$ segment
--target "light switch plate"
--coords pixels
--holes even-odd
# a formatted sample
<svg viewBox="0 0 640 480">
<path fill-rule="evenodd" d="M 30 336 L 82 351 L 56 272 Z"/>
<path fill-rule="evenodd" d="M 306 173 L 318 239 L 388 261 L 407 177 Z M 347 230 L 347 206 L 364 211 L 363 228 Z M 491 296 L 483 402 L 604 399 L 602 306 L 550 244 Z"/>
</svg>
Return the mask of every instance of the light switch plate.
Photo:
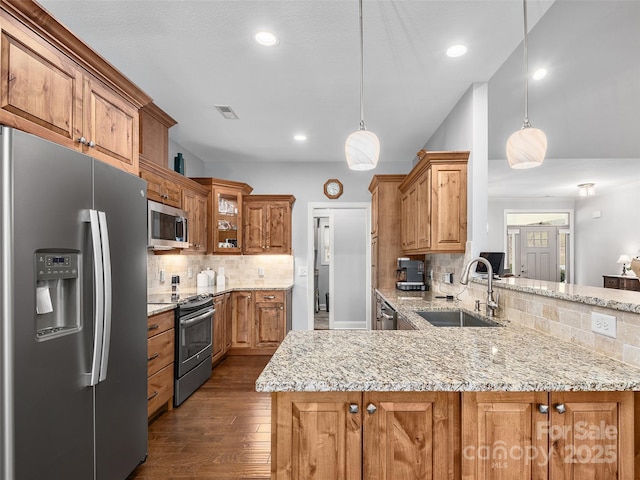
<svg viewBox="0 0 640 480">
<path fill-rule="evenodd" d="M 265 273 L 265 271 L 264 267 L 258 267 L 258 276 L 263 277 L 264 277 Z"/>
<path fill-rule="evenodd" d="M 597 333 L 614 338 L 616 338 L 616 317 L 614 316 L 608 315 L 592 312 L 591 317 L 591 330 L 596 333 Z"/>
</svg>

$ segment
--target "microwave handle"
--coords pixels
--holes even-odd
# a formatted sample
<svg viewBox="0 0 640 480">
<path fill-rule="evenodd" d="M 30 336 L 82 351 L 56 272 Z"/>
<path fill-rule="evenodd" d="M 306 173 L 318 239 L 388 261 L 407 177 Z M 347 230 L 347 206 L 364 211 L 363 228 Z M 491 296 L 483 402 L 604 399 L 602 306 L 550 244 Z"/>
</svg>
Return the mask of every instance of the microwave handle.
<svg viewBox="0 0 640 480">
<path fill-rule="evenodd" d="M 178 216 L 180 217 L 176 217 L 175 230 L 175 237 L 176 241 L 187 241 L 187 217 Z"/>
</svg>

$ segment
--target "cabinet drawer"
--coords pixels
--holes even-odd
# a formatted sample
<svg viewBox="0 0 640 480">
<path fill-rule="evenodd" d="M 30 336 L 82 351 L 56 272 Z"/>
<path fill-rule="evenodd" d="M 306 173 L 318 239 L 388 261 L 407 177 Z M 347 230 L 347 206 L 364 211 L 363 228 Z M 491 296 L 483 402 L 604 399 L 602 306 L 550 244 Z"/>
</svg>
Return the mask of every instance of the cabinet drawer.
<svg viewBox="0 0 640 480">
<path fill-rule="evenodd" d="M 173 397 L 174 373 L 174 368 L 173 364 L 170 364 L 152 376 L 148 378 L 148 417 Z"/>
<path fill-rule="evenodd" d="M 174 362 L 174 340 L 175 330 L 171 329 L 162 333 L 149 338 L 148 341 L 148 371 L 147 375 L 150 376 L 154 374 L 166 366 Z"/>
<path fill-rule="evenodd" d="M 256 291 L 254 295 L 255 297 L 255 302 L 260 302 L 260 303 L 264 302 L 283 303 L 285 300 L 285 291 Z"/>
<path fill-rule="evenodd" d="M 159 314 L 148 317 L 148 337 L 150 337 L 174 328 L 175 322 L 175 315 L 173 310 L 165 312 Z"/>
</svg>

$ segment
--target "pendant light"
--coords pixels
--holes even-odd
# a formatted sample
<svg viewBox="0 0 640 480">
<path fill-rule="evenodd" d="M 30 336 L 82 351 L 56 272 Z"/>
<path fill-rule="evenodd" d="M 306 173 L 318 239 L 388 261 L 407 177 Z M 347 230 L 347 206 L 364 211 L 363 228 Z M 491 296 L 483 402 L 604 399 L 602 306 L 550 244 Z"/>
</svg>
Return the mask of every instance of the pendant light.
<svg viewBox="0 0 640 480">
<path fill-rule="evenodd" d="M 524 169 L 537 167 L 543 163 L 547 147 L 547 142 L 546 135 L 539 129 L 533 128 L 529 122 L 528 113 L 528 46 L 527 11 L 526 0 L 523 0 L 524 20 L 524 52 L 525 74 L 524 117 L 524 121 L 521 129 L 515 132 L 509 137 L 506 147 L 506 153 L 508 162 L 511 168 L 518 169 Z"/>
<path fill-rule="evenodd" d="M 349 168 L 353 170 L 369 170 L 375 168 L 378 161 L 380 149 L 380 144 L 378 138 L 373 132 L 367 131 L 364 120 L 363 89 L 364 82 L 363 37 L 363 29 L 362 0 L 359 0 L 360 43 L 360 129 L 348 136 L 345 145 L 345 154 Z"/>
</svg>

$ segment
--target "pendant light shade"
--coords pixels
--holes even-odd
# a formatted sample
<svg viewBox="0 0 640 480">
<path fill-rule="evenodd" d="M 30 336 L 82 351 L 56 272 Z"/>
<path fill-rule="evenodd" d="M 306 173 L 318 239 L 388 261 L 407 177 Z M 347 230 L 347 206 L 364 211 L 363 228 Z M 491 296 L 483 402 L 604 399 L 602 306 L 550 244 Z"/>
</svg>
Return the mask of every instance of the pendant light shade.
<svg viewBox="0 0 640 480">
<path fill-rule="evenodd" d="M 532 127 L 529 121 L 528 114 L 528 39 L 527 16 L 527 7 L 526 0 L 523 0 L 524 24 L 524 51 L 525 79 L 524 88 L 525 92 L 524 99 L 524 121 L 521 129 L 513 133 L 507 141 L 506 150 L 507 159 L 510 167 L 516 169 L 524 169 L 533 168 L 539 166 L 543 163 L 547 147 L 547 139 L 545 134 L 540 130 Z"/>
<path fill-rule="evenodd" d="M 360 49 L 360 128 L 347 138 L 345 145 L 345 154 L 349 169 L 362 171 L 374 169 L 378 161 L 380 150 L 380 145 L 378 137 L 372 132 L 366 130 L 364 119 L 364 76 L 363 31 L 362 0 L 359 0 Z"/>
<path fill-rule="evenodd" d="M 362 129 L 350 134 L 345 145 L 345 153 L 349 168 L 353 170 L 370 170 L 376 167 L 379 156 L 380 148 L 380 144 L 377 136 L 372 132 Z"/>
<path fill-rule="evenodd" d="M 506 148 L 507 159 L 510 167 L 514 169 L 524 169 L 536 167 L 543 163 L 547 146 L 547 140 L 546 136 L 542 130 L 530 126 L 522 128 L 511 135 L 508 140 Z"/>
</svg>

